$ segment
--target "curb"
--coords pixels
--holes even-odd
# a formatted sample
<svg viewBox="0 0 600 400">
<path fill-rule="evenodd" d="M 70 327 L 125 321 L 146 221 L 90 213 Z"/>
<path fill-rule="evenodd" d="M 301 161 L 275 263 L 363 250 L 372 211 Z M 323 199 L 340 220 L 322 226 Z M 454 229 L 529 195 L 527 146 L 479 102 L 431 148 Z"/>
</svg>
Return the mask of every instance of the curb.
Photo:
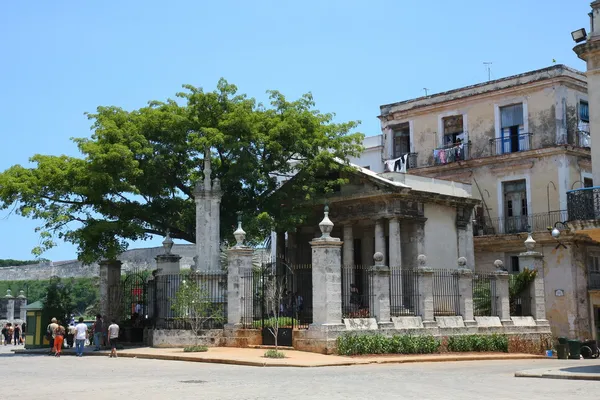
<svg viewBox="0 0 600 400">
<path fill-rule="evenodd" d="M 119 353 L 118 358 L 125 358 L 154 359 L 160 360 L 193 362 L 260 367 L 286 367 L 307 368 L 330 367 L 363 365 L 425 363 L 430 362 L 448 362 L 471 361 L 498 361 L 532 359 L 541 359 L 547 357 L 540 355 L 529 355 L 525 354 L 516 356 L 468 356 L 464 357 L 450 356 L 441 358 L 423 359 L 416 358 L 381 360 L 364 360 L 356 359 L 351 361 L 337 362 L 333 362 L 325 364 L 318 364 L 278 363 L 274 363 L 267 361 L 251 361 L 216 358 L 200 358 L 191 356 L 177 355 L 146 354 L 142 353 Z M 23 354 L 46 355 L 45 353 L 23 350 L 15 350 L 14 354 Z M 85 354 L 85 356 L 102 356 L 107 357 L 109 353 L 97 352 Z M 75 356 L 75 353 L 63 353 L 62 356 Z M 533 377 L 542 377 L 540 376 L 530 376 Z"/>
<path fill-rule="evenodd" d="M 565 374 L 558 374 L 550 372 L 546 373 L 534 373 L 523 371 L 519 372 L 516 372 L 514 376 L 521 378 L 527 378 L 550 379 L 575 380 L 579 380 L 600 381 L 600 374 L 592 375 L 587 375 Z"/>
</svg>

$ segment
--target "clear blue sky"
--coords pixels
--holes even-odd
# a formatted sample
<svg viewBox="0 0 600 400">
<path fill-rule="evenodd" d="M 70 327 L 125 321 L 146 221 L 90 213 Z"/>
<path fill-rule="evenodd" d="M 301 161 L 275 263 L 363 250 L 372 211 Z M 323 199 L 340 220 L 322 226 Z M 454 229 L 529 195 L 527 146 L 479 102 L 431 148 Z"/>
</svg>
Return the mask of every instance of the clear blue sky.
<svg viewBox="0 0 600 400">
<path fill-rule="evenodd" d="M 369 136 L 380 133 L 377 117 L 380 105 L 421 96 L 425 87 L 434 93 L 484 81 L 488 77 L 482 62 L 491 60 L 493 79 L 549 66 L 553 60 L 581 70 L 586 67 L 572 51 L 570 32 L 582 26 L 589 30 L 589 0 L 507 0 L 495 2 L 477 0 L 439 1 L 378 0 L 232 1 L 89 1 L 3 2 L 0 11 L 0 171 L 16 164 L 26 164 L 33 153 L 77 155 L 77 150 L 68 138 L 89 136 L 90 122 L 82 114 L 101 105 L 116 105 L 129 109 L 143 107 L 148 100 L 172 97 L 185 82 L 213 90 L 219 77 L 224 77 L 249 95 L 264 100 L 266 89 L 276 89 L 293 98 L 311 90 L 321 111 L 335 112 L 339 120 L 362 120 L 360 131 Z M 0 210 L 0 258 L 31 259 L 30 250 L 38 243 L 34 222 Z M 56 261 L 76 258 L 75 247 L 63 243 L 43 256 Z M 132 244 L 132 248 L 157 244 L 161 239 Z"/>
</svg>

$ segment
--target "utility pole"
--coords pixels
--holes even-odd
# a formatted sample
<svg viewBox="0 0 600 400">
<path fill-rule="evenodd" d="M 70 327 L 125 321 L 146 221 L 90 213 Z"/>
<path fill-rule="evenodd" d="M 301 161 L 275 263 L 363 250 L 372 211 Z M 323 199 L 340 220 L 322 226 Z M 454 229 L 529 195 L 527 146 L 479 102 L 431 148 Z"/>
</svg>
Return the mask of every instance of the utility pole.
<svg viewBox="0 0 600 400">
<path fill-rule="evenodd" d="M 425 96 L 429 95 L 428 94 L 428 90 L 430 89 L 426 88 L 423 88 L 423 89 L 425 92 Z"/>
</svg>

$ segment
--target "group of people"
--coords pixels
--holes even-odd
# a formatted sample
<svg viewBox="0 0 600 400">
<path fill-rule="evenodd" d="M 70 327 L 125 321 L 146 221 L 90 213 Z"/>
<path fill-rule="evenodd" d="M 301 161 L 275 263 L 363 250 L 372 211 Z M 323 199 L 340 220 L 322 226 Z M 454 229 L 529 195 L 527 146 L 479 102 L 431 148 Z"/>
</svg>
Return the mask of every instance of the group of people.
<svg viewBox="0 0 600 400">
<path fill-rule="evenodd" d="M 297 316 L 302 312 L 303 308 L 303 298 L 298 292 L 294 293 L 285 289 L 282 295 L 280 306 L 280 315 L 292 317 Z"/>
<path fill-rule="evenodd" d="M 47 327 L 46 336 L 50 344 L 51 349 L 50 354 L 56 357 L 60 357 L 65 340 L 67 340 L 66 347 L 75 347 L 75 355 L 82 358 L 86 340 L 90 339 L 88 326 L 84 321 L 84 317 L 79 317 L 77 325 L 73 319 L 67 327 L 63 326 L 56 318 L 52 318 L 50 323 Z M 91 328 L 91 331 L 95 348 L 94 351 L 99 351 L 102 345 L 107 345 L 111 347 L 110 358 L 117 357 L 116 349 L 119 333 L 119 327 L 113 319 L 111 324 L 107 326 L 102 315 L 97 315 L 94 323 Z"/>
<path fill-rule="evenodd" d="M 19 345 L 24 343 L 24 332 L 21 326 L 17 324 L 13 325 L 12 323 L 7 323 L 1 330 L 2 335 L 2 339 L 3 345 L 11 345 L 9 344 Z"/>
</svg>

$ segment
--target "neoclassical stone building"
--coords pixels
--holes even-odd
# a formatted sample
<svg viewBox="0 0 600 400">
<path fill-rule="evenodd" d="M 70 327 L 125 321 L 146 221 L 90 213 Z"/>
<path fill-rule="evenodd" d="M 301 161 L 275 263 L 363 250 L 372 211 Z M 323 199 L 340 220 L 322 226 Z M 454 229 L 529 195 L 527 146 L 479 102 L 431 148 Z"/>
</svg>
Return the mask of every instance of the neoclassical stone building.
<svg viewBox="0 0 600 400">
<path fill-rule="evenodd" d="M 472 198 L 471 185 L 449 181 L 420 177 L 398 172 L 376 173 L 367 169 L 354 165 L 354 172 L 346 176 L 349 182 L 328 198 L 331 219 L 336 223 L 332 235 L 343 239 L 342 260 L 343 265 L 372 265 L 374 252 L 383 253 L 385 264 L 393 267 L 414 268 L 419 254 L 428 254 L 430 266 L 437 268 L 455 268 L 457 257 L 466 257 L 469 269 L 474 267 L 473 231 L 471 221 L 474 207 L 480 202 Z M 295 264 L 307 264 L 311 262 L 310 241 L 319 235 L 318 224 L 322 215 L 323 205 L 313 207 L 314 215 L 302 226 L 298 226 L 294 232 L 280 232 L 277 236 L 277 253 Z M 280 190 L 286 190 L 285 184 Z"/>
</svg>

